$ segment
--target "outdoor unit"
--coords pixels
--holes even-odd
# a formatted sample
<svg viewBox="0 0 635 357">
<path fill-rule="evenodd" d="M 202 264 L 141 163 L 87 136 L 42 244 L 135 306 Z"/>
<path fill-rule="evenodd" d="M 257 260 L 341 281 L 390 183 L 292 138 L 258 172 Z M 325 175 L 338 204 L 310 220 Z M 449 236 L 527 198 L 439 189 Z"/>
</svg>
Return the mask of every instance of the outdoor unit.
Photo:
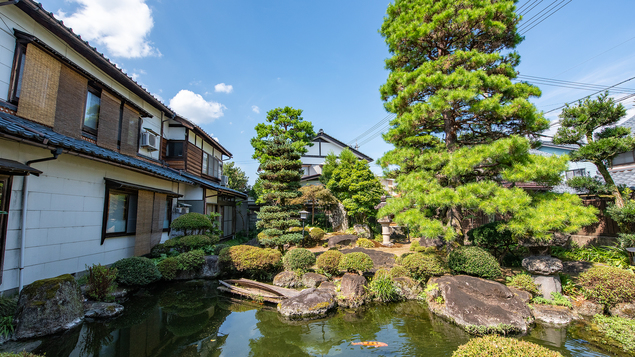
<svg viewBox="0 0 635 357">
<path fill-rule="evenodd" d="M 227 186 L 228 182 L 228 176 L 224 175 L 221 175 L 221 186 Z"/>
<path fill-rule="evenodd" d="M 142 133 L 142 140 L 141 147 L 145 147 L 147 150 L 151 151 L 155 151 L 159 150 L 159 141 L 158 136 L 150 132 L 146 132 Z"/>
</svg>

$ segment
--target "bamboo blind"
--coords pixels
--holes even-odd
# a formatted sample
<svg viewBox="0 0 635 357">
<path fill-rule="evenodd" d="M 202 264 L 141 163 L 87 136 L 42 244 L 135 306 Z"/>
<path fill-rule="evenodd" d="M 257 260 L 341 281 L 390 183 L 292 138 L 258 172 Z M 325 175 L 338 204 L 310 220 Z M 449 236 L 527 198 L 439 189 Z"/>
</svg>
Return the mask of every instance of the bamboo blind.
<svg viewBox="0 0 635 357">
<path fill-rule="evenodd" d="M 85 77 L 66 66 L 61 67 L 56 103 L 54 130 L 61 134 L 78 139 L 81 138 L 81 132 L 82 128 L 87 91 L 88 81 Z"/>
<path fill-rule="evenodd" d="M 51 56 L 31 43 L 27 45 L 25 66 L 22 80 L 22 84 L 18 109 L 18 115 L 31 120 L 48 126 L 53 127 L 55 119 L 56 107 L 56 98 L 58 90 L 61 67 L 61 63 Z"/>
<path fill-rule="evenodd" d="M 154 193 L 150 191 L 140 190 L 138 192 L 137 216 L 136 231 L 134 255 L 139 256 L 150 253 L 151 247 L 151 242 L 152 224 L 154 204 Z"/>
</svg>

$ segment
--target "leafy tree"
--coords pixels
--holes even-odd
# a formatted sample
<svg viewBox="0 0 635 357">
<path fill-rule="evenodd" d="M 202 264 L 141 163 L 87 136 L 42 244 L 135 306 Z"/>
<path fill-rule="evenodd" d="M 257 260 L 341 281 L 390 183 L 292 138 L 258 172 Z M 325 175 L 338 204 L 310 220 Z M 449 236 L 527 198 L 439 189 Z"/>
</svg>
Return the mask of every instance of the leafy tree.
<svg viewBox="0 0 635 357">
<path fill-rule="evenodd" d="M 250 189 L 248 194 L 249 196 L 254 198 L 256 203 L 260 204 L 265 202 L 261 200 L 261 198 L 264 192 L 264 190 L 262 186 L 262 178 L 258 177 L 255 182 L 253 186 Z"/>
<path fill-rule="evenodd" d="M 228 187 L 232 189 L 244 192 L 248 191 L 248 178 L 245 173 L 240 167 L 236 166 L 234 162 L 228 162 L 223 165 L 223 174 L 228 177 Z"/>
<path fill-rule="evenodd" d="M 513 83 L 520 57 L 513 49 L 523 40 L 516 30 L 520 18 L 515 12 L 514 0 L 397 0 L 389 6 L 380 33 L 384 36 L 392 57 L 386 60 L 386 67 L 390 72 L 387 82 L 379 89 L 387 110 L 397 115 L 384 139 L 395 146 L 379 162 L 397 180 L 400 197 L 389 200 L 378 216 L 394 214 L 397 222 L 410 227 L 413 233 L 431 237 L 441 236 L 451 239 L 467 233 L 466 218 L 477 212 L 502 216 L 505 221 L 499 229 L 507 229 L 516 237 L 533 237 L 547 240 L 553 231 L 573 232 L 596 220 L 594 207 L 583 207 L 577 195 L 546 193 L 529 193 L 513 183 L 530 182 L 554 185 L 561 181 L 561 174 L 567 167 L 567 157 L 546 157 L 528 154 L 532 144 L 527 138 L 547 128 L 549 123 L 527 99 L 541 95 L 538 88 L 526 83 Z"/>
<path fill-rule="evenodd" d="M 348 215 L 354 218 L 357 222 L 362 223 L 370 216 L 375 216 L 377 211 L 373 208 L 380 202 L 381 196 L 385 193 L 379 180 L 370 169 L 368 162 L 364 160 L 359 160 L 352 151 L 346 148 L 341 153 L 338 159 L 326 161 L 322 172 L 329 172 L 330 178 L 327 183 L 327 187 L 342 204 L 346 210 Z"/>
<path fill-rule="evenodd" d="M 312 215 L 312 220 L 311 224 L 314 225 L 315 223 L 315 207 L 322 208 L 337 203 L 337 200 L 330 191 L 330 190 L 323 185 L 306 185 L 299 189 L 301 195 L 290 201 L 291 204 L 302 204 L 311 205 Z"/>
<path fill-rule="evenodd" d="M 608 98 L 608 92 L 595 99 L 586 99 L 573 106 L 566 106 L 560 115 L 561 124 L 553 138 L 553 142 L 557 144 L 570 144 L 579 145 L 578 149 L 570 153 L 571 159 L 575 161 L 589 161 L 596 165 L 609 190 L 615 199 L 615 205 L 619 208 L 624 207 L 625 201 L 607 169 L 611 164 L 612 160 L 620 153 L 631 151 L 635 149 L 635 138 L 631 136 L 630 128 L 611 126 L 618 122 L 626 113 L 624 106 L 615 102 L 612 98 Z"/>
<path fill-rule="evenodd" d="M 297 217 L 298 213 L 297 207 L 290 202 L 299 195 L 298 188 L 300 187 L 301 171 L 301 153 L 310 142 L 314 135 L 312 124 L 304 121 L 300 115 L 302 111 L 287 107 L 283 109 L 277 108 L 268 112 L 266 120 L 272 124 L 267 125 L 261 123 L 256 126 L 257 136 L 250 141 L 255 150 L 254 158 L 259 159 L 261 171 L 259 178 L 262 191 L 259 201 L 266 203 L 259 209 L 257 227 L 263 229 L 260 239 L 261 243 L 267 246 L 274 246 L 282 251 L 285 244 L 298 243 L 303 239 L 301 234 L 288 232 L 288 228 L 300 225 L 299 221 L 292 217 Z"/>
</svg>

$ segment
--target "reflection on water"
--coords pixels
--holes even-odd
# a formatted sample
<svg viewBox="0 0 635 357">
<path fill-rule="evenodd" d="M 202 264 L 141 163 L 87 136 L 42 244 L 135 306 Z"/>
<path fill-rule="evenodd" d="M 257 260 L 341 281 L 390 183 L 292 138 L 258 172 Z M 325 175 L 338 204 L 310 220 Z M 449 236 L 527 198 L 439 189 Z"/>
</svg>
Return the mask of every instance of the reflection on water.
<svg viewBox="0 0 635 357">
<path fill-rule="evenodd" d="M 170 284 L 139 292 L 127 302 L 122 316 L 105 322 L 86 322 L 80 327 L 61 335 L 40 340 L 4 344 L 0 349 L 14 351 L 25 349 L 49 356 L 97 357 L 226 356 L 413 356 L 450 356 L 455 349 L 471 337 L 459 328 L 436 317 L 420 302 L 409 302 L 381 305 L 370 305 L 356 311 L 339 311 L 328 319 L 300 322 L 287 321 L 277 314 L 274 307 L 219 295 L 214 281 L 194 281 Z M 529 335 L 522 338 L 560 352 L 566 356 L 606 356 L 592 349 L 585 341 L 573 339 L 566 328 L 536 326 Z M 387 343 L 387 347 L 378 348 L 352 345 L 351 342 L 376 341 Z"/>
</svg>

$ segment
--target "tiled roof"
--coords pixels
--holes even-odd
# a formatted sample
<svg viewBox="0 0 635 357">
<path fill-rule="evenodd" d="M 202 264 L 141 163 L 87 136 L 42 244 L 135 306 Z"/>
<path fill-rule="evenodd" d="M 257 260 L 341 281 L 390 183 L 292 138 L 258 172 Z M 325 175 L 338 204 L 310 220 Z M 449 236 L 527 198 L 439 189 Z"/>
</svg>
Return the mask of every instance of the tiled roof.
<svg viewBox="0 0 635 357">
<path fill-rule="evenodd" d="M 619 126 L 623 127 L 627 127 L 631 129 L 631 134 L 635 134 L 635 116 L 632 116 L 621 124 Z"/>
<path fill-rule="evenodd" d="M 147 171 L 174 181 L 183 182 L 192 184 L 192 181 L 180 175 L 178 171 L 154 164 L 107 149 L 97 146 L 97 145 L 83 140 L 71 138 L 57 133 L 45 126 L 2 112 L 0 112 L 0 131 L 15 136 L 35 141 L 62 148 L 111 161 Z"/>
<path fill-rule="evenodd" d="M 620 169 L 610 170 L 611 177 L 612 177 L 616 185 L 625 185 L 630 188 L 635 188 L 635 167 L 630 167 L 632 168 L 628 168 Z"/>
<path fill-rule="evenodd" d="M 181 175 L 201 185 L 210 187 L 216 190 L 221 191 L 232 193 L 240 196 L 246 198 L 248 197 L 246 193 L 231 189 L 214 182 L 210 181 L 182 171 Z"/>
</svg>

